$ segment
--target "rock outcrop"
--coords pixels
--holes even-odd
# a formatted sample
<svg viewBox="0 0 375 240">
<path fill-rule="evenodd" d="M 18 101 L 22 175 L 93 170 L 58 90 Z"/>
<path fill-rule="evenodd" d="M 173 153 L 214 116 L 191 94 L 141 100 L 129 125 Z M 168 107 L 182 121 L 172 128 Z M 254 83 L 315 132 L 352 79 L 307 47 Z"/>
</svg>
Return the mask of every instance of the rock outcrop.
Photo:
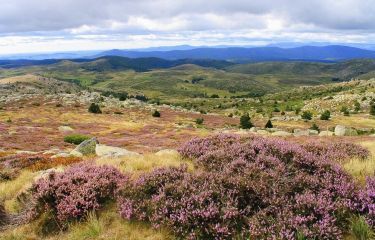
<svg viewBox="0 0 375 240">
<path fill-rule="evenodd" d="M 74 150 L 70 152 L 71 155 L 79 157 L 90 155 L 95 155 L 96 153 L 96 145 L 100 143 L 98 141 L 95 137 L 88 140 L 86 140 L 77 146 Z"/>
<path fill-rule="evenodd" d="M 112 158 L 128 156 L 138 156 L 139 154 L 135 152 L 129 151 L 125 149 L 117 147 L 108 146 L 100 144 L 97 144 L 95 150 L 97 156 L 102 157 L 107 157 Z"/>
</svg>

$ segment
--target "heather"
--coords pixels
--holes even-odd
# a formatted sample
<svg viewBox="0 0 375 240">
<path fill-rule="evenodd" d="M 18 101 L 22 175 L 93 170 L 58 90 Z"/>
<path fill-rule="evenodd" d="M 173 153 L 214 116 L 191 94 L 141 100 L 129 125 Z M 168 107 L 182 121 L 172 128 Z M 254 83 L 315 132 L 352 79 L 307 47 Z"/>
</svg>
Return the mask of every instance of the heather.
<svg viewBox="0 0 375 240">
<path fill-rule="evenodd" d="M 51 172 L 47 178 L 43 178 L 37 181 L 32 188 L 33 195 L 31 201 L 34 205 L 30 213 L 30 218 L 35 218 L 46 212 L 52 213 L 60 224 L 65 224 L 70 221 L 79 220 L 87 216 L 89 212 L 98 210 L 102 208 L 106 202 L 113 200 L 116 192 L 120 185 L 128 179 L 115 168 L 107 166 L 97 166 L 89 164 L 76 164 L 61 173 Z"/>
<path fill-rule="evenodd" d="M 218 135 L 207 138 L 197 138 L 183 145 L 179 150 L 182 156 L 193 159 L 198 168 L 195 172 L 188 171 L 186 166 L 167 168 L 160 168 L 145 174 L 129 182 L 122 188 L 119 203 L 121 216 L 127 219 L 132 219 L 150 222 L 155 227 L 169 227 L 178 237 L 190 239 L 231 239 L 235 238 L 266 239 L 340 239 L 349 231 L 352 215 L 363 215 L 369 225 L 373 227 L 374 207 L 373 180 L 369 180 L 366 188 L 362 188 L 337 164 L 337 160 L 355 156 L 362 158 L 368 157 L 368 152 L 359 146 L 348 143 L 321 146 L 317 143 L 296 144 L 282 140 L 250 136 L 242 137 L 235 135 Z"/>
</svg>

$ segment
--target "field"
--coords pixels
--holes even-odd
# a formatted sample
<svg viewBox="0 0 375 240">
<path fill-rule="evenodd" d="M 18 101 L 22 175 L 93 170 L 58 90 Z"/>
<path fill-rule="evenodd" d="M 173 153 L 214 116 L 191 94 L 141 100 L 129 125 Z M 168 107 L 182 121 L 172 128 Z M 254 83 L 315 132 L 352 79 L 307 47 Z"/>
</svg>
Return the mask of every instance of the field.
<svg viewBox="0 0 375 240">
<path fill-rule="evenodd" d="M 151 239 L 373 239 L 375 219 L 374 210 L 375 136 L 375 80 L 371 78 L 373 72 L 371 60 L 358 60 L 340 63 L 275 62 L 236 64 L 221 61 L 179 62 L 151 59 L 133 60 L 118 58 L 104 58 L 99 60 L 78 62 L 64 61 L 43 65 L 4 67 L 0 73 L 0 239 Z M 345 81 L 357 77 L 363 79 Z"/>
</svg>

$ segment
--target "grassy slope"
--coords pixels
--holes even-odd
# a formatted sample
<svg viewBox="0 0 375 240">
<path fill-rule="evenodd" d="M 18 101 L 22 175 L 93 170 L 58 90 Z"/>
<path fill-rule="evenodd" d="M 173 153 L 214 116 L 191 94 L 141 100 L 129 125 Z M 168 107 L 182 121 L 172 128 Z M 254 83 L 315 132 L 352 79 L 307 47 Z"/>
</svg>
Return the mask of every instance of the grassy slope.
<svg viewBox="0 0 375 240">
<path fill-rule="evenodd" d="M 125 91 L 131 93 L 142 93 L 154 98 L 158 98 L 174 102 L 179 99 L 190 99 L 197 96 L 217 94 L 221 96 L 228 96 L 278 92 L 288 90 L 298 86 L 326 84 L 332 82 L 332 78 L 337 78 L 344 80 L 360 76 L 364 79 L 373 78 L 375 70 L 375 60 L 355 60 L 334 64 L 302 62 L 270 62 L 232 65 L 222 70 L 211 68 L 205 68 L 190 64 L 164 69 L 158 69 L 146 72 L 135 72 L 129 68 L 126 62 L 122 64 L 120 60 L 113 61 L 101 59 L 92 62 L 76 63 L 68 61 L 63 61 L 53 65 L 28 67 L 6 70 L 0 70 L 0 78 L 28 73 L 32 73 L 67 81 L 77 83 L 84 87 L 92 87 L 96 89 L 118 91 Z M 192 79 L 199 77 L 203 79 L 195 84 L 191 83 Z"/>
</svg>

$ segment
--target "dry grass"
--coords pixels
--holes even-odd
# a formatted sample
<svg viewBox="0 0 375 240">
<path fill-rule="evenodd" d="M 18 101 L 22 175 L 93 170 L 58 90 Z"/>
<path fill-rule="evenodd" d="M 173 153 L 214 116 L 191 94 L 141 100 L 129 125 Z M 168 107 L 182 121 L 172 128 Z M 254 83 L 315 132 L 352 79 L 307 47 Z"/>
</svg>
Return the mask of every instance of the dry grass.
<svg viewBox="0 0 375 240">
<path fill-rule="evenodd" d="M 21 172 L 21 174 L 14 180 L 10 181 L 0 182 L 0 199 L 3 200 L 8 200 L 13 198 L 16 197 L 19 192 L 25 189 L 29 186 L 30 186 L 37 174 L 32 172 L 28 170 L 25 170 Z"/>
<path fill-rule="evenodd" d="M 96 160 L 97 165 L 110 165 L 114 166 L 118 168 L 123 172 L 131 173 L 136 175 L 145 172 L 150 171 L 155 168 L 160 167 L 180 166 L 182 164 L 187 164 L 191 170 L 193 169 L 193 165 L 191 162 L 183 160 L 177 151 L 166 151 L 162 154 L 158 153 L 150 153 L 137 156 L 131 156 L 120 158 L 104 158 Z"/>
<path fill-rule="evenodd" d="M 371 153 L 371 155 L 368 159 L 364 160 L 358 159 L 352 159 L 344 164 L 344 168 L 352 175 L 362 183 L 364 183 L 367 176 L 374 176 L 375 172 L 375 141 L 366 141 L 368 142 L 363 142 L 360 144 L 367 148 L 368 148 Z"/>
<path fill-rule="evenodd" d="M 156 230 L 147 224 L 143 223 L 125 221 L 118 214 L 115 206 L 109 206 L 108 208 L 103 210 L 97 217 L 95 214 L 90 214 L 87 221 L 71 225 L 67 231 L 58 234 L 47 236 L 41 236 L 36 233 L 40 227 L 37 222 L 21 226 L 17 228 L 0 233 L 0 239 L 5 240 L 16 240 L 20 239 L 41 240 L 114 240 L 120 240 L 124 239 L 129 240 L 168 240 L 174 238 L 165 230 Z"/>
</svg>

